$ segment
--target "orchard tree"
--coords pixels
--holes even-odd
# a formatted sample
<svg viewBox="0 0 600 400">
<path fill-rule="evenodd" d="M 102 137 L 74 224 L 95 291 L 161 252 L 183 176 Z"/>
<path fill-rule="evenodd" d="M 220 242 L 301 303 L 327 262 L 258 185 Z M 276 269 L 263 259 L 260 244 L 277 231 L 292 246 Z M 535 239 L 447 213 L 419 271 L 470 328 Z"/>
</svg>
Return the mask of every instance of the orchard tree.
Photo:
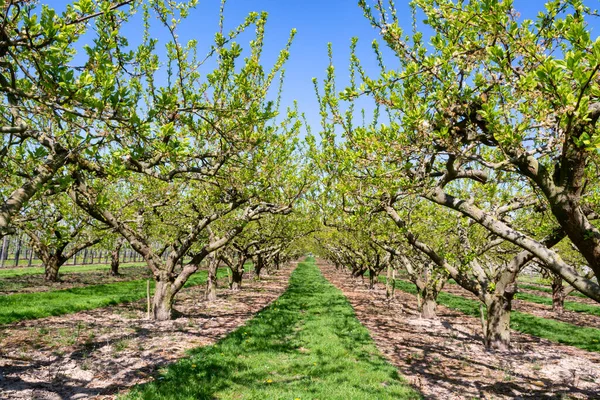
<svg viewBox="0 0 600 400">
<path fill-rule="evenodd" d="M 516 246 L 583 293 L 600 302 L 600 285 L 581 274 L 552 248 L 554 241 L 531 235 L 531 218 L 526 225 L 509 223 L 495 212 L 500 207 L 512 207 L 516 203 L 534 202 L 536 207 L 549 210 L 553 219 L 596 275 L 600 274 L 600 232 L 592 221 L 598 206 L 598 164 L 600 136 L 597 125 L 600 109 L 599 97 L 600 41 L 591 38 L 588 22 L 596 15 L 579 0 L 551 1 L 535 20 L 521 20 L 511 1 L 478 1 L 456 3 L 449 0 L 416 0 L 411 3 L 415 20 L 412 33 L 408 34 L 401 26 L 393 3 L 378 2 L 373 9 L 364 1 L 360 2 L 366 16 L 380 33 L 395 62 L 389 69 L 378 41 L 372 44 L 382 72 L 376 78 L 369 77 L 355 54 L 356 40 L 352 41 L 351 84 L 340 93 L 336 93 L 334 69 L 331 64 L 320 96 L 324 125 L 324 143 L 334 148 L 336 130 L 342 132 L 347 144 L 352 146 L 354 155 L 339 164 L 344 167 L 353 163 L 367 182 L 378 181 L 379 195 L 389 194 L 385 202 L 392 205 L 404 196 L 413 194 L 464 215 L 483 227 L 492 235 Z M 353 101 L 362 96 L 372 97 L 376 105 L 373 122 L 358 126 L 353 123 Z M 514 188 L 511 196 L 480 199 L 458 190 L 462 181 L 471 181 L 474 187 L 485 186 L 490 194 L 509 184 Z M 423 23 L 431 34 L 427 36 L 418 31 L 417 15 L 426 17 Z M 345 112 L 342 105 L 344 100 L 351 102 Z"/>
<path fill-rule="evenodd" d="M 107 233 L 107 229 L 82 211 L 63 193 L 32 200 L 24 209 L 21 214 L 14 222 L 30 239 L 33 249 L 43 263 L 46 281 L 55 282 L 59 281 L 59 269 L 63 265 L 77 253 L 101 242 Z"/>
<path fill-rule="evenodd" d="M 0 238 L 12 231 L 11 221 L 35 194 L 45 187 L 65 165 L 78 163 L 86 153 L 95 154 L 102 139 L 102 133 L 126 122 L 133 99 L 122 81 L 132 60 L 132 53 L 126 50 L 127 41 L 120 32 L 121 27 L 135 11 L 132 0 L 116 2 L 81 0 L 68 5 L 63 13 L 59 14 L 49 6 L 33 1 L 4 1 L 0 7 L 0 129 L 2 135 L 0 141 Z"/>
<path fill-rule="evenodd" d="M 177 31 L 196 2 L 177 3 L 154 1 L 144 5 L 145 30 L 143 43 L 136 55 L 136 74 L 129 84 L 140 104 L 132 116 L 136 129 L 126 126 L 108 133 L 104 152 L 89 160 L 85 169 L 72 169 L 70 195 L 85 211 L 123 236 L 132 248 L 144 258 L 156 281 L 153 307 L 155 320 L 171 319 L 174 297 L 207 256 L 225 245 L 246 229 L 247 225 L 267 214 L 290 213 L 294 203 L 310 183 L 300 161 L 297 136 L 300 126 L 297 112 L 293 109 L 279 116 L 278 98 L 271 100 L 267 94 L 282 73 L 294 32 L 270 70 L 266 72 L 261 64 L 266 14 L 251 13 L 242 24 L 229 33 L 223 33 L 223 7 L 221 11 L 221 28 L 208 52 L 208 58 L 198 58 L 198 40 L 180 43 Z M 156 47 L 157 43 L 150 34 L 150 19 L 156 16 L 170 39 L 166 45 L 166 64 L 161 64 Z M 250 44 L 247 57 L 241 63 L 242 47 L 233 40 L 251 26 L 256 27 L 255 38 Z M 205 75 L 199 73 L 209 59 L 214 59 L 217 68 Z M 167 80 L 160 80 L 161 73 L 166 73 Z"/>
</svg>

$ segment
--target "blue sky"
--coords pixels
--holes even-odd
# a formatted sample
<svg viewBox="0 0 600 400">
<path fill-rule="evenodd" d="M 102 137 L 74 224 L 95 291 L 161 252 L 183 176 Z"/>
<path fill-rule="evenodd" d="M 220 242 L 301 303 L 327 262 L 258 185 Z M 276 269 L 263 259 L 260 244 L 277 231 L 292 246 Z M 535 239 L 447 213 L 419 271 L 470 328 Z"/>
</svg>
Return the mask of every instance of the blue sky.
<svg viewBox="0 0 600 400">
<path fill-rule="evenodd" d="M 357 0 L 228 0 L 225 9 L 225 26 L 230 29 L 238 25 L 250 11 L 268 11 L 269 17 L 266 29 L 263 61 L 266 66 L 272 65 L 280 49 L 284 47 L 291 29 L 297 29 L 297 35 L 292 46 L 290 59 L 286 65 L 286 77 L 283 104 L 288 105 L 297 100 L 301 109 L 305 114 L 315 133 L 319 130 L 318 106 L 311 79 L 315 77 L 322 81 L 328 64 L 327 53 L 327 43 L 332 42 L 334 54 L 334 63 L 340 83 L 339 89 L 343 89 L 343 83 L 347 81 L 350 38 L 354 36 L 359 37 L 358 54 L 367 68 L 377 73 L 371 48 L 371 41 L 379 36 L 363 15 Z M 218 29 L 218 19 L 220 0 L 200 0 L 197 9 L 193 10 L 187 21 L 182 25 L 180 33 L 182 38 L 195 38 L 199 40 L 200 54 L 210 47 L 214 34 Z M 515 0 L 515 7 L 521 14 L 523 18 L 535 18 L 537 12 L 543 9 L 545 0 Z M 411 19 L 407 0 L 396 0 L 401 20 L 406 28 L 410 29 Z M 141 25 L 134 22 L 127 27 L 127 34 L 134 45 L 141 32 Z M 67 1 L 49 1 L 44 3 L 61 10 Z M 239 43 L 246 48 L 252 34 L 240 37 Z M 599 23 L 595 20 L 592 33 L 597 36 L 600 31 Z M 600 5 L 599 0 L 587 0 L 586 3 L 591 6 Z M 393 60 L 389 58 L 389 66 L 393 65 Z"/>
</svg>

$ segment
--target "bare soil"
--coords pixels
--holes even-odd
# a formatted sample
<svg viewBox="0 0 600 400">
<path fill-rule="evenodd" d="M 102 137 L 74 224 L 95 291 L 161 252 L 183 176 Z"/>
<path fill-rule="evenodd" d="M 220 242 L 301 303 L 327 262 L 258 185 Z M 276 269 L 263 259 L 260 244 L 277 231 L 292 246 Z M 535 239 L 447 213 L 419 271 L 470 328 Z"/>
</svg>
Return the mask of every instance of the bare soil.
<svg viewBox="0 0 600 400">
<path fill-rule="evenodd" d="M 474 318 L 438 305 L 438 320 L 425 320 L 419 317 L 415 296 L 397 290 L 394 299 L 387 301 L 384 287 L 380 284 L 373 290 L 369 290 L 360 280 L 356 280 L 328 265 L 319 264 L 325 276 L 347 296 L 359 319 L 369 330 L 379 349 L 409 382 L 429 399 L 596 399 L 600 399 L 600 355 L 512 331 L 513 350 L 506 352 L 490 352 L 485 350 L 482 342 L 480 321 Z"/>
<path fill-rule="evenodd" d="M 235 292 L 222 288 L 227 284 L 224 280 L 220 282 L 217 302 L 210 303 L 204 300 L 204 285 L 185 289 L 177 295 L 175 307 L 179 317 L 171 321 L 155 322 L 146 319 L 146 300 L 67 315 L 17 323 L 0 327 L 0 399 L 111 399 L 135 385 L 151 380 L 157 369 L 185 356 L 187 350 L 200 346 L 211 345 L 244 323 L 255 314 L 282 294 L 287 287 L 289 276 L 296 264 L 292 265 L 270 275 L 264 275 L 260 281 L 253 280 L 249 274 L 245 274 L 242 290 Z"/>
<path fill-rule="evenodd" d="M 143 265 L 138 267 L 130 267 L 120 268 L 120 275 L 116 276 L 109 275 L 109 270 L 71 272 L 60 274 L 60 282 L 45 282 L 43 274 L 32 274 L 1 278 L 0 281 L 0 295 L 5 295 L 21 293 L 29 293 L 68 289 L 85 286 L 143 279 L 151 276 L 148 268 Z"/>
</svg>

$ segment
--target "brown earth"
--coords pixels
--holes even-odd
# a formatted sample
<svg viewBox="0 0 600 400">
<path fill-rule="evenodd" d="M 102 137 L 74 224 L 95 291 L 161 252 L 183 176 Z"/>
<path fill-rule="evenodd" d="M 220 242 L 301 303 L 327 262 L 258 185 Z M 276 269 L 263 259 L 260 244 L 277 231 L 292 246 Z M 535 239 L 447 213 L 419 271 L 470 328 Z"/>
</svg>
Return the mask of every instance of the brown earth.
<svg viewBox="0 0 600 400">
<path fill-rule="evenodd" d="M 375 290 L 370 290 L 362 283 L 328 265 L 319 264 L 325 276 L 347 296 L 359 319 L 369 330 L 379 349 L 409 382 L 429 399 L 600 399 L 600 355 L 517 332 L 512 332 L 513 350 L 506 352 L 486 352 L 482 343 L 480 322 L 476 319 L 442 306 L 438 306 L 438 320 L 422 320 L 416 309 L 416 300 L 414 296 L 398 290 L 394 299 L 388 301 L 385 296 L 385 288 L 378 284 Z"/>
<path fill-rule="evenodd" d="M 134 385 L 149 381 L 159 368 L 184 356 L 189 349 L 213 344 L 241 325 L 285 291 L 295 263 L 271 275 L 266 275 L 259 281 L 252 280 L 246 273 L 242 289 L 236 293 L 219 287 L 217 302 L 209 303 L 203 299 L 204 287 L 200 286 L 185 289 L 177 296 L 175 308 L 180 316 L 171 321 L 157 322 L 146 320 L 146 300 L 128 304 L 75 313 L 68 315 L 21 322 L 0 327 L 0 399 L 114 399 L 118 393 L 128 390 Z"/>
</svg>

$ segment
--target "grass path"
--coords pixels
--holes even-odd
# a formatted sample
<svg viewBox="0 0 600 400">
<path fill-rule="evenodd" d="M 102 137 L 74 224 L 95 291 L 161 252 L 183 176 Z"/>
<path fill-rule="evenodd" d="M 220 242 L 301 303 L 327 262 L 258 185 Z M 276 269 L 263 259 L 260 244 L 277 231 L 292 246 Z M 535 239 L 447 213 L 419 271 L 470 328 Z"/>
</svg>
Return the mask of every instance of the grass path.
<svg viewBox="0 0 600 400">
<path fill-rule="evenodd" d="M 600 316 L 600 305 L 596 306 L 575 301 L 571 301 L 565 300 L 564 306 L 566 310 L 577 312 L 590 314 L 591 315 Z M 546 296 L 520 292 L 516 294 L 515 299 L 540 304 L 552 306 L 552 299 Z M 524 285 L 518 284 L 519 288 L 527 289 L 539 291 L 546 293 L 550 293 L 553 291 L 549 288 L 543 288 L 532 285 Z M 573 292 L 571 295 L 587 298 L 580 293 Z M 448 283 L 459 286 L 454 280 L 450 280 Z"/>
<path fill-rule="evenodd" d="M 598 306 L 591 305 L 578 302 L 570 301 L 565 300 L 564 305 L 565 310 L 573 311 L 580 313 L 586 313 L 591 315 L 600 316 L 600 305 Z M 515 297 L 516 299 L 534 303 L 552 306 L 552 299 L 547 297 L 533 294 L 529 293 L 524 293 L 520 292 Z"/>
<path fill-rule="evenodd" d="M 263 310 L 244 326 L 233 332 L 215 345 L 196 349 L 190 353 L 190 357 L 166 368 L 154 382 L 136 388 L 126 397 L 130 399 L 340 399 L 416 399 L 421 397 L 398 376 L 395 368 L 387 363 L 376 348 L 366 329 L 358 321 L 347 299 L 323 277 L 313 261 L 300 264 L 291 276 L 289 288 L 279 299 Z"/>
<path fill-rule="evenodd" d="M 538 337 L 547 339 L 552 341 L 577 347 L 589 351 L 600 352 L 600 329 L 579 327 L 571 324 L 554 320 L 539 317 L 516 311 L 511 311 L 511 329 Z M 438 297 L 438 303 L 450 308 L 458 310 L 468 315 L 479 317 L 480 314 L 479 307 L 480 302 L 444 292 L 441 292 Z M 408 293 L 416 295 L 416 290 L 414 284 L 406 281 L 396 280 L 396 287 Z"/>
<path fill-rule="evenodd" d="M 19 268 L 8 268 L 0 269 L 0 279 L 18 276 L 42 274 L 44 273 L 44 267 L 21 267 Z M 68 273 L 91 272 L 89 271 L 109 270 L 111 265 L 105 264 L 90 264 L 92 265 L 68 266 L 62 266 L 60 269 L 60 274 Z M 122 263 L 119 268 L 125 268 L 145 265 L 144 261 L 134 263 Z"/>
<path fill-rule="evenodd" d="M 520 288 L 538 291 L 550 294 L 552 293 L 552 289 L 548 287 L 535 284 L 531 285 L 518 283 L 518 287 Z M 583 299 L 588 299 L 588 297 L 581 293 L 576 291 L 572 291 L 567 297 L 571 296 L 576 297 L 585 298 Z"/>
<path fill-rule="evenodd" d="M 0 325 L 11 323 L 26 319 L 34 319 L 61 315 L 139 300 L 146 297 L 146 279 L 97 285 L 61 290 L 0 296 Z M 188 280 L 185 286 L 199 285 L 205 283 L 207 278 L 207 271 L 199 271 Z M 218 277 L 226 276 L 226 270 L 219 270 Z M 154 287 L 154 283 L 151 279 L 151 291 Z"/>
</svg>

